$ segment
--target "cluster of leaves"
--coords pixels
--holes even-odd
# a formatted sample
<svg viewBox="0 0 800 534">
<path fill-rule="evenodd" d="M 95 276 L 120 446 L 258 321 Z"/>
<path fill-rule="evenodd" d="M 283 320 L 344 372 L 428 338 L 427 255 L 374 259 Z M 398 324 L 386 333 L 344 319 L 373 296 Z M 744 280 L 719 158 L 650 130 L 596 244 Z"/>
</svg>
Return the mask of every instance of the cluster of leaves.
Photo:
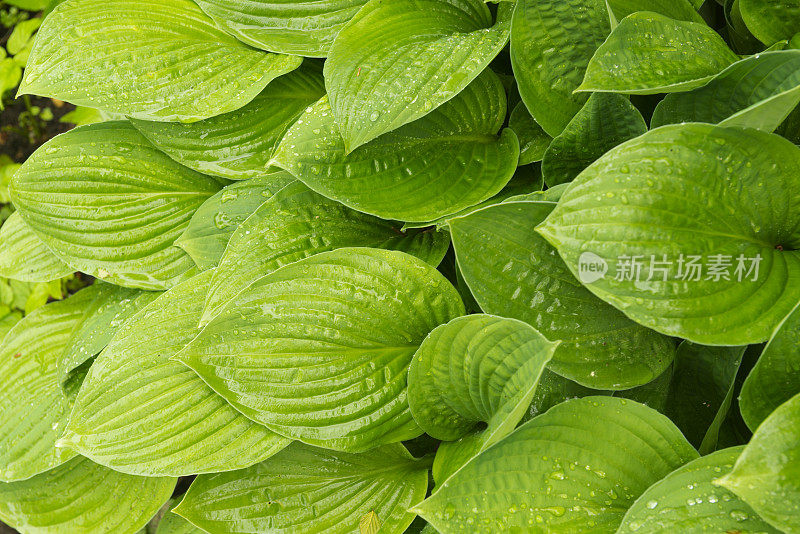
<svg viewBox="0 0 800 534">
<path fill-rule="evenodd" d="M 91 107 L 117 119 L 83 126 L 50 140 L 14 173 L 8 191 L 16 209 L 0 230 L 0 271 L 13 279 L 46 282 L 80 270 L 99 281 L 63 300 L 40 307 L 12 326 L 0 348 L 0 519 L 24 532 L 134 533 L 147 524 L 159 533 L 346 532 L 800 532 L 800 146 L 800 49 L 800 0 L 733 0 L 722 4 L 689 0 L 365 0 L 258 2 L 241 0 L 66 0 L 44 19 L 29 58 L 20 91 Z M 687 278 L 684 261 L 652 270 L 657 258 L 717 258 L 715 271 Z M 650 274 L 620 270 L 620 259 L 651 258 Z M 746 270 L 721 270 L 723 260 L 759 259 Z M 197 475 L 183 497 L 174 488 L 179 477 Z"/>
</svg>

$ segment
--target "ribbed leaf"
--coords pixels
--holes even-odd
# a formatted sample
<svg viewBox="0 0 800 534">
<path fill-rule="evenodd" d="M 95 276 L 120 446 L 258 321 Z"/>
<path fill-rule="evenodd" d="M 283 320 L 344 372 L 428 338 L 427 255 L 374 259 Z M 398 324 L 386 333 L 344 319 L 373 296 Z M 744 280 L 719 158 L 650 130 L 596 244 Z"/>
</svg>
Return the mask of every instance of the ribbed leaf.
<svg viewBox="0 0 800 534">
<path fill-rule="evenodd" d="M 154 534 L 202 534 L 205 532 L 177 514 L 173 513 L 174 508 L 178 504 L 180 499 L 173 499 L 168 509 L 158 522 L 157 527 Z"/>
<path fill-rule="evenodd" d="M 793 38 L 800 28 L 800 0 L 739 0 L 739 9 L 745 23 L 752 34 L 765 44 L 769 46 L 781 40 Z"/>
<path fill-rule="evenodd" d="M 416 422 L 425 432 L 434 438 L 451 442 L 442 444 L 437 451 L 433 477 L 438 481 L 444 480 L 470 459 L 511 432 L 523 416 L 531 401 L 540 376 L 558 344 L 550 342 L 529 325 L 520 321 L 485 315 L 471 315 L 456 319 L 433 330 L 422 343 L 409 368 L 409 406 Z M 486 428 L 478 428 L 478 423 L 486 423 Z"/>
<path fill-rule="evenodd" d="M 230 406 L 189 369 L 168 359 L 199 333 L 197 325 L 212 273 L 207 271 L 177 286 L 159 297 L 125 323 L 93 364 L 78 395 L 68 426 L 60 442 L 101 464 L 122 472 L 151 476 L 175 476 L 237 469 L 251 465 L 275 453 L 289 442 L 246 418 Z"/>
<path fill-rule="evenodd" d="M 525 165 L 541 160 L 552 139 L 534 120 L 523 102 L 519 102 L 511 112 L 508 125 L 510 129 L 514 131 L 518 138 L 520 146 L 520 152 L 519 165 Z"/>
<path fill-rule="evenodd" d="M 800 252 L 793 250 L 800 246 L 800 197 L 792 193 L 800 187 L 800 148 L 782 138 L 755 130 L 688 124 L 658 128 L 609 152 L 575 179 L 551 215 L 537 230 L 556 246 L 572 272 L 579 276 L 581 262 L 607 265 L 606 276 L 587 278 L 587 288 L 642 325 L 698 343 L 710 345 L 742 345 L 764 341 L 800 300 Z M 763 187 L 768 175 L 769 187 Z"/>
<path fill-rule="evenodd" d="M 189 254 L 200 269 L 205 270 L 215 267 L 222 257 L 231 237 L 242 223 L 278 191 L 296 179 L 287 172 L 277 171 L 227 186 L 204 202 L 194 214 L 187 228 L 175 243 Z"/>
<path fill-rule="evenodd" d="M 297 121 L 280 145 L 272 163 L 289 171 L 317 192 L 357 210 L 384 218 L 408 221 L 430 221 L 478 203 L 498 193 L 511 178 L 517 166 L 519 153 L 518 142 L 511 129 L 501 129 L 506 115 L 506 98 L 502 84 L 496 75 L 488 70 L 457 96 L 421 119 L 380 137 L 348 154 L 339 128 L 334 121 L 328 100 L 324 97 Z"/>
<path fill-rule="evenodd" d="M 368 2 L 342 30 L 331 48 L 325 66 L 325 79 L 333 112 L 347 153 L 386 133 L 426 115 L 455 96 L 477 77 L 508 42 L 513 4 L 503 2 L 499 4 L 497 20 L 493 26 L 489 8 L 481 0 L 373 0 Z"/>
<path fill-rule="evenodd" d="M 672 340 L 636 324 L 595 297 L 574 278 L 551 245 L 530 230 L 546 218 L 556 205 L 544 202 L 509 202 L 482 209 L 450 221 L 451 233 L 460 269 L 472 293 L 484 312 L 521 320 L 530 324 L 549 339 L 562 341 L 549 365 L 550 369 L 584 385 L 599 389 L 625 389 L 649 382 L 662 373 L 672 361 L 675 349 Z"/>
<path fill-rule="evenodd" d="M 345 247 L 359 246 L 400 250 L 418 257 L 435 267 L 440 263 L 450 245 L 447 233 L 428 230 L 400 230 L 401 224 L 357 212 L 313 192 L 301 182 L 294 182 L 278 192 L 254 212 L 234 233 L 212 280 L 211 288 L 207 297 L 201 324 L 205 324 L 218 314 L 222 307 L 251 282 L 283 266 L 318 253 Z"/>
<path fill-rule="evenodd" d="M 739 59 L 714 30 L 703 24 L 674 20 L 655 13 L 639 12 L 626 17 L 612 32 L 608 39 L 596 52 L 589 63 L 579 91 L 597 91 L 636 94 L 653 94 L 689 90 L 704 85 L 715 75 Z"/>
<path fill-rule="evenodd" d="M 425 336 L 437 326 L 465 313 L 456 289 L 429 264 L 402 252 L 362 248 L 346 248 L 311 256 L 260 278 L 237 295 L 176 358 L 193 369 L 216 391 L 241 412 L 282 435 L 311 444 L 355 452 L 418 436 L 422 432 L 412 419 L 406 398 L 406 374 L 410 361 Z"/>
<path fill-rule="evenodd" d="M 645 11 L 654 12 L 676 20 L 701 23 L 705 24 L 703 19 L 689 0 L 606 0 L 610 12 L 618 22 L 634 12 Z M 696 0 L 701 3 L 704 0 Z"/>
<path fill-rule="evenodd" d="M 247 105 L 239 109 L 201 121 L 188 124 L 132 120 L 133 125 L 155 145 L 181 164 L 200 172 L 234 180 L 262 177 L 269 167 L 268 163 L 284 134 L 306 108 L 325 94 L 324 81 L 319 68 L 306 65 L 273 81 Z"/>
<path fill-rule="evenodd" d="M 528 110 L 539 125 L 551 136 L 558 136 L 586 101 L 587 96 L 572 93 L 581 83 L 583 74 L 593 54 L 610 33 L 609 17 L 604 0 L 517 0 L 511 35 L 511 60 L 521 96 Z"/>
<path fill-rule="evenodd" d="M 52 139 L 32 155 L 13 177 L 10 188 L 11 196 L 23 219 L 56 255 L 73 268 L 119 285 L 145 289 L 164 289 L 189 276 L 195 268 L 191 258 L 173 243 L 186 227 L 195 210 L 222 187 L 224 181 L 197 173 L 177 164 L 154 147 L 127 122 L 107 122 L 82 127 Z"/>
<path fill-rule="evenodd" d="M 679 532 L 683 534 L 697 534 L 710 532 L 733 533 L 759 532 L 764 533 L 779 533 L 766 523 L 746 504 L 729 491 L 716 486 L 712 482 L 723 474 L 729 472 L 742 451 L 742 446 L 719 451 L 692 461 L 674 471 L 646 490 L 629 509 L 618 531 L 619 534 L 660 534 L 666 532 Z"/>
<path fill-rule="evenodd" d="M 0 519 L 22 532 L 44 534 L 95 534 L 99 533 L 132 534 L 139 531 L 169 498 L 176 484 L 176 478 L 148 478 L 119 473 L 98 465 L 83 457 L 77 457 L 62 465 L 24 481 L 9 483 L 0 483 Z"/>
<path fill-rule="evenodd" d="M 443 534 L 472 531 L 474 524 L 484 532 L 575 532 L 614 533 L 630 505 L 651 485 L 698 455 L 669 420 L 653 410 L 636 402 L 606 397 L 588 397 L 565 402 L 527 423 L 472 460 L 437 489 L 427 500 L 413 508 Z"/>
<path fill-rule="evenodd" d="M 562 133 L 553 140 L 544 154 L 542 162 L 542 171 L 545 183 L 551 186 L 572 181 L 577 175 L 609 150 L 623 142 L 643 134 L 647 131 L 647 126 L 640 113 L 624 95 L 597 93 L 592 95 L 584 106 L 566 127 Z"/>
<path fill-rule="evenodd" d="M 311 57 L 327 57 L 328 50 L 341 29 L 358 11 L 366 0 L 283 0 L 271 3 L 263 1 L 255 2 L 248 0 L 197 0 L 198 5 L 224 28 L 244 42 L 267 51 Z"/>
<path fill-rule="evenodd" d="M 358 533 L 361 517 L 373 513 L 381 524 L 381 533 L 402 534 L 415 516 L 405 510 L 424 499 L 428 482 L 428 461 L 414 459 L 401 444 L 391 444 L 358 454 L 329 451 L 298 443 L 294 443 L 268 460 L 247 469 L 226 473 L 199 476 L 175 511 L 209 532 L 224 534 L 255 532 L 309 532 L 332 534 Z"/>
<path fill-rule="evenodd" d="M 58 258 L 30 228 L 22 219 L 19 213 L 15 212 L 8 219 L 3 222 L 0 231 L 0 276 L 28 282 L 47 282 L 61 278 L 71 274 L 73 270 Z"/>
<path fill-rule="evenodd" d="M 271 80 L 300 66 L 301 58 L 265 53 L 249 47 L 224 32 L 190 0 L 67 0 L 46 18 L 39 31 L 19 91 L 65 100 L 77 104 L 143 119 L 192 121 L 204 119 L 240 108 L 255 98 Z"/>
</svg>

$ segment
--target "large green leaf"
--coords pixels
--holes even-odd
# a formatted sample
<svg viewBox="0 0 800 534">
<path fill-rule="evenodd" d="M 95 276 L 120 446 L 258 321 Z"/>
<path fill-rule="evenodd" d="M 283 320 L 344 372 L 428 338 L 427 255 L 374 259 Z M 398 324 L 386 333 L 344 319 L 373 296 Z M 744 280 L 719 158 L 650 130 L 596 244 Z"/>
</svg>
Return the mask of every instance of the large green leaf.
<svg viewBox="0 0 800 534">
<path fill-rule="evenodd" d="M 695 7 L 689 0 L 606 0 L 610 14 L 612 14 L 615 20 L 619 21 L 631 14 L 637 12 L 644 11 L 657 13 L 676 20 L 701 23 L 705 23 Z"/>
<path fill-rule="evenodd" d="M 800 441 L 800 393 L 775 410 L 759 427 L 737 461 L 732 471 L 721 479 L 716 481 L 717 484 L 732 491 L 747 503 L 764 519 L 772 525 L 788 534 L 800 532 Z"/>
<path fill-rule="evenodd" d="M 73 270 L 58 258 L 30 228 L 22 219 L 19 213 L 15 212 L 7 220 L 3 222 L 0 231 L 0 276 L 28 282 L 47 282 L 61 278 L 71 274 Z"/>
<path fill-rule="evenodd" d="M 400 230 L 401 224 L 384 220 L 352 210 L 312 191 L 301 182 L 294 182 L 278 192 L 254 212 L 234 233 L 218 267 L 215 272 L 206 302 L 201 324 L 205 324 L 218 314 L 222 307 L 251 282 L 283 266 L 318 253 L 333 250 L 337 248 L 358 246 L 401 250 L 418 257 L 435 267 L 440 263 L 450 245 L 447 233 L 428 230 Z"/>
<path fill-rule="evenodd" d="M 304 66 L 273 81 L 247 105 L 239 109 L 201 121 L 188 124 L 132 120 L 133 125 L 155 145 L 181 164 L 200 172 L 234 180 L 262 177 L 269 167 L 268 163 L 283 136 L 307 106 L 314 103 L 325 94 L 324 82 L 319 67 Z"/>
<path fill-rule="evenodd" d="M 85 307 L 91 303 L 93 292 L 81 292 L 68 299 L 41 307 L 25 317 L 8 332 L 0 349 L 0 412 L 3 416 L 0 426 L 0 481 L 22 480 L 57 466 L 70 458 L 72 454 L 58 450 L 54 445 L 69 417 L 71 406 L 69 399 L 62 393 L 56 374 L 56 361 L 69 339 L 71 331 L 82 319 Z"/>
<path fill-rule="evenodd" d="M 740 407 L 743 419 L 751 430 L 755 430 L 774 410 L 800 392 L 800 307 L 796 307 L 792 313 L 777 327 L 755 366 L 745 380 L 740 395 Z"/>
<path fill-rule="evenodd" d="M 289 442 L 243 416 L 217 395 L 192 371 L 169 359 L 199 333 L 197 325 L 212 272 L 206 271 L 166 292 L 126 322 L 93 364 L 78 395 L 69 423 L 60 442 L 101 464 L 122 472 L 150 476 L 174 476 L 239 469 L 260 461 L 286 446 Z"/>
<path fill-rule="evenodd" d="M 551 186 L 572 181 L 579 173 L 609 150 L 623 142 L 643 134 L 647 131 L 647 126 L 640 112 L 632 105 L 627 97 L 615 94 L 594 93 L 560 135 L 556 137 L 545 151 L 542 162 L 542 172 L 545 183 Z"/>
<path fill-rule="evenodd" d="M 555 204 L 546 202 L 515 201 L 485 208 L 450 221 L 451 234 L 461 272 L 482 310 L 488 313 L 522 320 L 530 324 L 549 339 L 562 341 L 549 365 L 550 369 L 584 385 L 599 389 L 625 389 L 649 382 L 661 374 L 673 359 L 675 347 L 670 339 L 638 325 L 595 297 L 575 279 L 550 245 L 532 230 L 553 210 Z"/>
<path fill-rule="evenodd" d="M 100 533 L 131 534 L 138 532 L 169 498 L 176 484 L 176 479 L 164 477 L 160 478 L 139 477 L 120 473 L 98 465 L 83 457 L 77 457 L 64 464 L 27 480 L 9 483 L 0 483 L 0 519 L 23 533 L 52 534 L 96 534 Z"/>
<path fill-rule="evenodd" d="M 553 139 L 536 123 L 523 102 L 519 102 L 514 108 L 510 114 L 508 125 L 510 129 L 514 131 L 518 138 L 520 146 L 520 152 L 519 165 L 527 165 L 533 162 L 541 161 L 547 148 Z"/>
<path fill-rule="evenodd" d="M 422 432 L 412 419 L 407 400 L 406 374 L 409 363 L 425 336 L 435 327 L 465 313 L 456 289 L 429 264 L 402 252 L 363 248 L 345 248 L 318 254 L 283 267 L 257 280 L 237 295 L 176 358 L 196 371 L 210 386 L 241 412 L 284 436 L 333 449 L 355 452 L 418 436 Z"/>
<path fill-rule="evenodd" d="M 800 101 L 800 50 L 785 50 L 760 54 L 746 58 L 732 65 L 717 75 L 705 86 L 689 92 L 669 94 L 656 108 L 651 123 L 653 128 L 666 124 L 686 122 L 720 123 L 725 126 L 735 126 L 750 127 L 772 132 L 783 122 Z"/>
<path fill-rule="evenodd" d="M 623 19 L 591 59 L 579 91 L 595 91 L 637 94 L 653 94 L 688 90 L 704 85 L 715 75 L 739 59 L 714 30 L 703 24 L 674 20 L 656 13 L 638 12 Z"/>
<path fill-rule="evenodd" d="M 642 325 L 701 344 L 714 345 L 742 345 L 764 341 L 800 299 L 800 227 L 800 197 L 793 192 L 800 188 L 800 148 L 777 136 L 758 131 L 698 124 L 661 127 L 612 150 L 581 174 L 562 197 L 556 209 L 537 230 L 556 246 L 572 272 L 579 276 L 583 268 L 587 288 Z M 606 265 L 608 274 L 600 278 L 586 276 L 588 265 Z"/>
<path fill-rule="evenodd" d="M 174 498 L 162 517 L 158 521 L 156 531 L 152 534 L 202 534 L 205 532 L 182 517 L 172 512 L 175 507 L 179 502 L 181 498 Z"/>
<path fill-rule="evenodd" d="M 200 476 L 192 485 L 175 512 L 208 531 L 220 534 L 256 532 L 315 532 L 351 534 L 359 531 L 360 519 L 371 513 L 377 516 L 381 533 L 400 534 L 409 526 L 415 516 L 406 509 L 424 499 L 428 483 L 427 471 L 430 464 L 426 459 L 415 460 L 401 444 L 386 445 L 363 453 L 354 454 L 324 450 L 297 442 L 267 460 L 249 468 L 233 472 Z"/>
<path fill-rule="evenodd" d="M 299 66 L 302 58 L 265 53 L 249 47 L 224 32 L 190 0 L 67 0 L 45 19 L 31 52 L 19 91 L 66 100 L 75 104 L 149 120 L 167 121 L 172 120 L 189 121 L 200 120 L 238 109 L 254 99 L 271 80 Z"/>
<path fill-rule="evenodd" d="M 388 133 L 349 153 L 333 117 L 328 99 L 324 98 L 308 110 L 289 131 L 281 143 L 272 163 L 291 172 L 315 191 L 357 210 L 384 218 L 408 221 L 430 221 L 478 203 L 498 193 L 511 178 L 517 166 L 519 151 L 516 135 L 509 129 L 501 129 L 506 116 L 506 98 L 502 84 L 496 75 L 487 70 L 457 96 L 424 117 L 395 131 Z"/>
<path fill-rule="evenodd" d="M 443 534 L 474 531 L 477 527 L 483 532 L 578 532 L 613 533 L 630 505 L 651 485 L 698 455 L 672 423 L 663 415 L 639 403 L 606 397 L 588 397 L 565 402 L 525 424 L 472 460 L 437 489 L 427 500 L 413 508 Z"/>
<path fill-rule="evenodd" d="M 558 344 L 550 342 L 526 322 L 487 315 L 468 315 L 454 320 L 433 330 L 422 343 L 409 368 L 408 389 L 409 406 L 416 422 L 429 436 L 454 443 L 442 443 L 437 452 L 433 475 L 437 481 L 444 480 L 468 460 L 501 439 L 515 428 L 529 406 L 540 376 Z"/>
<path fill-rule="evenodd" d="M 343 150 L 348 153 L 385 133 L 423 117 L 455 96 L 477 77 L 508 42 L 513 4 L 502 2 L 498 9 L 497 22 L 493 25 L 490 11 L 485 3 L 479 0 L 370 0 L 342 30 L 330 50 L 324 70 L 332 111 L 342 138 Z"/>
<path fill-rule="evenodd" d="M 273 52 L 310 57 L 326 57 L 330 47 L 340 30 L 358 11 L 366 0 L 285 0 L 270 3 L 264 1 L 256 2 L 249 0 L 197 0 L 198 5 L 224 28 L 239 39 L 257 48 Z"/>
<path fill-rule="evenodd" d="M 195 268 L 191 258 L 173 243 L 186 227 L 195 210 L 222 187 L 223 180 L 202 175 L 179 165 L 152 146 L 145 138 L 126 122 L 107 122 L 78 128 L 53 139 L 37 150 L 15 174 L 10 185 L 11 196 L 23 219 L 56 255 L 73 268 L 119 285 L 145 289 L 164 289 L 189 275 Z"/>
<path fill-rule="evenodd" d="M 789 39 L 796 35 L 800 29 L 800 0 L 739 0 L 739 8 L 743 20 L 752 34 L 765 44 L 769 46 L 781 40 Z"/>
<path fill-rule="evenodd" d="M 537 123 L 551 136 L 558 136 L 586 101 L 587 95 L 572 93 L 581 83 L 584 71 L 597 48 L 603 43 L 610 31 L 609 18 L 604 0 L 517 0 L 514 14 L 511 35 L 511 60 L 521 96 L 527 108 Z"/>
<path fill-rule="evenodd" d="M 205 201 L 193 215 L 187 228 L 175 243 L 189 254 L 201 270 L 206 270 L 217 266 L 224 253 L 231 237 L 242 223 L 278 191 L 296 179 L 285 171 L 278 171 L 229 185 Z"/>
<path fill-rule="evenodd" d="M 617 534 L 659 534 L 667 532 L 689 534 L 713 532 L 724 533 L 779 533 L 766 523 L 746 504 L 729 491 L 716 486 L 712 482 L 723 474 L 729 472 L 742 451 L 742 446 L 719 451 L 692 461 L 674 471 L 645 491 L 629 509 Z"/>
</svg>

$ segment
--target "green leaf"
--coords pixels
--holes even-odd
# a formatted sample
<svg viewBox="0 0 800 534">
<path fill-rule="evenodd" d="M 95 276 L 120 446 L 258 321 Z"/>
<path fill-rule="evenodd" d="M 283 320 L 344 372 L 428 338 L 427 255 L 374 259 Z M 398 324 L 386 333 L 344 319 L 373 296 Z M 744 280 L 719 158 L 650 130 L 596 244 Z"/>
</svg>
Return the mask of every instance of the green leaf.
<svg viewBox="0 0 800 534">
<path fill-rule="evenodd" d="M 303 111 L 325 94 L 324 81 L 318 68 L 304 66 L 273 81 L 250 103 L 239 109 L 201 121 L 187 124 L 133 120 L 133 125 L 156 146 L 178 162 L 196 171 L 232 180 L 249 179 L 263 176 L 269 167 L 269 162 L 282 137 Z"/>
<path fill-rule="evenodd" d="M 758 428 L 740 456 L 731 472 L 715 483 L 733 492 L 748 504 L 765 520 L 775 527 L 789 534 L 800 532 L 800 449 L 797 445 L 800 440 L 800 393 L 777 408 Z"/>
<path fill-rule="evenodd" d="M 15 174 L 10 185 L 11 196 L 23 219 L 58 257 L 73 268 L 113 283 L 129 287 L 158 290 L 165 289 L 192 274 L 195 268 L 191 258 L 173 243 L 186 227 L 195 210 L 222 187 L 223 180 L 202 175 L 177 164 L 155 148 L 127 122 L 107 122 L 78 128 L 51 140 L 35 152 Z"/>
<path fill-rule="evenodd" d="M 413 458 L 401 444 L 386 445 L 360 454 L 354 454 L 325 450 L 298 443 L 294 443 L 268 460 L 246 469 L 227 473 L 202 475 L 196 479 L 175 512 L 208 531 L 221 534 L 251 532 L 305 532 L 348 533 L 358 532 L 361 518 L 373 512 L 382 526 L 380 532 L 388 534 L 402 534 L 415 516 L 405 510 L 424 499 L 428 483 L 427 469 L 430 463 Z"/>
<path fill-rule="evenodd" d="M 792 38 L 798 31 L 800 27 L 800 0 L 739 0 L 739 7 L 743 20 L 754 36 L 768 46 L 778 41 Z"/>
<path fill-rule="evenodd" d="M 800 198 L 792 192 L 800 188 L 800 148 L 777 136 L 758 131 L 698 124 L 661 127 L 610 151 L 576 179 L 546 221 L 536 230 L 555 246 L 573 274 L 580 275 L 581 265 L 607 265 L 605 277 L 587 279 L 586 287 L 637 322 L 654 330 L 705 345 L 742 345 L 764 341 L 800 300 L 800 253 L 794 250 L 800 245 Z"/>
<path fill-rule="evenodd" d="M 639 111 L 631 104 L 627 97 L 615 94 L 596 93 L 591 95 L 587 102 L 559 136 L 555 137 L 544 154 L 542 162 L 542 171 L 545 183 L 551 186 L 572 181 L 577 175 L 609 150 L 623 142 L 643 134 L 647 131 L 647 126 Z"/>
<path fill-rule="evenodd" d="M 671 340 L 636 324 L 595 297 L 572 276 L 553 248 L 532 230 L 552 211 L 555 205 L 547 202 L 508 202 L 482 209 L 450 221 L 451 235 L 460 269 L 472 293 L 484 312 L 526 321 L 549 339 L 562 341 L 549 365 L 550 369 L 585 386 L 601 389 L 625 389 L 649 382 L 661 374 L 673 359 L 675 348 Z"/>
<path fill-rule="evenodd" d="M 421 118 L 451 99 L 467 87 L 502 49 L 508 41 L 513 4 L 501 2 L 494 26 L 489 8 L 481 0 L 370 0 L 342 30 L 331 47 L 324 70 L 332 111 L 343 140 L 344 151 L 348 153 L 381 135 Z"/>
<path fill-rule="evenodd" d="M 98 465 L 85 458 L 77 457 L 62 465 L 24 481 L 9 483 L 0 483 L 0 519 L 22 532 L 49 534 L 69 533 L 74 534 L 95 534 L 101 532 L 120 534 L 133 534 L 145 525 L 148 521 L 169 498 L 176 484 L 176 478 L 148 478 L 119 473 Z"/>
<path fill-rule="evenodd" d="M 690 443 L 697 447 L 701 454 L 706 454 L 714 450 L 717 445 L 720 428 L 728 414 L 732 399 L 735 379 L 746 347 L 709 347 L 697 345 L 684 341 L 679 347 L 675 358 L 673 376 L 666 407 L 665 414 L 679 427 Z"/>
<path fill-rule="evenodd" d="M 468 315 L 439 326 L 428 335 L 416 353 L 409 368 L 408 389 L 409 406 L 416 422 L 429 436 L 454 443 L 444 443 L 439 447 L 434 465 L 434 478 L 438 481 L 444 480 L 470 459 L 511 432 L 523 416 L 531 401 L 540 376 L 558 344 L 550 342 L 532 327 L 520 321 L 487 315 Z"/>
<path fill-rule="evenodd" d="M 705 24 L 704 20 L 697 11 L 694 5 L 688 0 L 607 0 L 608 8 L 616 20 L 620 21 L 632 13 L 645 11 L 656 13 L 675 20 L 700 23 Z M 701 4 L 703 0 L 699 0 Z"/>
<path fill-rule="evenodd" d="M 94 362 L 77 397 L 71 417 L 60 443 L 101 464 L 121 472 L 149 476 L 177 476 L 237 469 L 254 464 L 286 446 L 289 442 L 243 416 L 212 391 L 194 372 L 169 359 L 199 333 L 197 324 L 212 272 L 206 271 L 166 292 L 132 317 L 119 329 L 110 343 Z"/>
<path fill-rule="evenodd" d="M 604 0 L 518 0 L 513 19 L 511 38 L 511 59 L 520 94 L 527 108 L 537 123 L 551 136 L 558 136 L 586 101 L 587 95 L 572 93 L 581 84 L 583 73 L 596 49 L 603 43 L 610 31 L 609 18 Z"/>
<path fill-rule="evenodd" d="M 456 289 L 429 264 L 402 252 L 363 248 L 344 248 L 311 256 L 260 278 L 238 294 L 175 359 L 189 366 L 239 411 L 283 436 L 332 449 L 358 452 L 384 444 L 413 438 L 423 433 L 412 419 L 406 398 L 406 376 L 409 363 L 425 336 L 435 327 L 465 313 Z"/>
<path fill-rule="evenodd" d="M 754 368 L 750 372 L 742 387 L 739 400 L 742 415 L 749 428 L 754 431 L 774 410 L 800 392 L 800 307 L 796 307 L 788 317 L 782 321 L 773 333 Z"/>
<path fill-rule="evenodd" d="M 224 32 L 190 0 L 67 0 L 47 16 L 39 32 L 19 90 L 19 94 L 36 94 L 142 119 L 164 121 L 178 120 L 187 122 L 204 119 L 238 109 L 254 99 L 271 80 L 300 66 L 301 58 L 265 53 L 249 47 Z"/>
<path fill-rule="evenodd" d="M 38 29 L 42 22 L 42 18 L 32 18 L 20 22 L 15 25 L 11 34 L 6 41 L 6 48 L 9 55 L 17 55 L 28 45 L 32 38 L 34 32 Z"/>
<path fill-rule="evenodd" d="M 70 274 L 74 271 L 58 258 L 29 227 L 22 219 L 19 213 L 15 212 L 3 223 L 0 229 L 0 276 L 28 282 L 46 282 L 58 279 Z"/>
<path fill-rule="evenodd" d="M 68 341 L 72 329 L 81 321 L 85 307 L 91 302 L 91 293 L 81 292 L 69 299 L 44 306 L 26 316 L 8 332 L 0 349 L 0 412 L 3 416 L 0 438 L 0 481 L 22 480 L 57 466 L 74 456 L 53 447 L 69 417 L 71 405 L 68 398 L 63 395 L 56 376 L 56 361 Z"/>
<path fill-rule="evenodd" d="M 683 534 L 705 533 L 710 531 L 724 533 L 740 533 L 751 532 L 774 533 L 778 532 L 762 520 L 751 508 L 732 493 L 712 484 L 713 480 L 730 470 L 741 453 L 742 446 L 722 450 L 692 461 L 674 471 L 645 491 L 629 509 L 617 534 L 658 534 L 666 532 L 679 532 Z"/>
<path fill-rule="evenodd" d="M 88 107 L 76 107 L 74 110 L 67 113 L 60 117 L 59 122 L 61 123 L 72 124 L 76 126 L 80 126 L 102 122 L 106 120 L 100 110 Z"/>
<path fill-rule="evenodd" d="M 180 499 L 174 499 L 165 514 L 160 519 L 157 524 L 157 528 L 153 534 L 202 534 L 205 532 L 177 514 L 173 513 L 174 508 L 178 504 Z"/>
<path fill-rule="evenodd" d="M 443 534 L 472 530 L 476 524 L 486 532 L 615 532 L 627 509 L 649 486 L 698 455 L 666 417 L 640 403 L 606 397 L 589 397 L 565 402 L 527 423 L 472 460 L 443 484 L 426 500 L 413 508 Z M 483 491 L 495 487 L 491 494 Z"/>
<path fill-rule="evenodd" d="M 515 132 L 519 140 L 520 146 L 520 156 L 518 165 L 527 165 L 537 161 L 541 161 L 544 155 L 545 151 L 552 141 L 552 139 L 536 122 L 528 111 L 523 102 L 519 102 L 514 108 L 511 113 L 509 119 L 508 127 Z"/>
<path fill-rule="evenodd" d="M 222 27 L 242 41 L 255 47 L 272 52 L 311 57 L 326 57 L 329 49 L 342 28 L 359 10 L 367 0 L 300 0 L 272 3 L 243 0 L 197 0 L 198 5 Z"/>
<path fill-rule="evenodd" d="M 242 223 L 279 190 L 297 180 L 287 172 L 277 171 L 227 186 L 204 202 L 192 216 L 190 223 L 182 235 L 174 243 L 187 252 L 202 271 L 215 267 L 219 262 L 231 237 Z"/>
<path fill-rule="evenodd" d="M 487 70 L 455 98 L 419 120 L 380 137 L 348 154 L 326 97 L 313 105 L 289 131 L 280 144 L 272 163 L 287 170 L 317 192 L 357 210 L 383 218 L 415 222 L 433 220 L 479 203 L 499 192 L 510 180 L 517 166 L 519 151 L 517 138 L 510 129 L 501 129 L 506 114 L 506 97 L 499 77 Z"/>
<path fill-rule="evenodd" d="M 639 12 L 626 17 L 612 32 L 606 41 L 599 47 L 589 63 L 584 80 L 577 91 L 597 91 L 647 95 L 689 90 L 704 85 L 715 75 L 739 59 L 714 30 L 703 24 L 674 20 L 655 13 Z"/>
<path fill-rule="evenodd" d="M 345 247 L 370 247 L 400 250 L 416 256 L 434 267 L 440 263 L 450 245 L 447 233 L 428 230 L 400 230 L 401 224 L 376 218 L 353 210 L 313 192 L 301 182 L 294 182 L 278 192 L 254 212 L 233 234 L 212 280 L 211 288 L 207 297 L 201 324 L 205 324 L 218 314 L 224 305 L 252 281 L 268 274 L 283 266 L 318 253 Z"/>
<path fill-rule="evenodd" d="M 656 108 L 651 124 L 654 128 L 666 124 L 689 122 L 719 123 L 724 126 L 734 126 L 749 127 L 772 132 L 783 122 L 800 101 L 800 50 L 785 50 L 760 54 L 746 58 L 732 65 L 716 76 L 705 86 L 690 92 L 669 94 Z"/>
</svg>

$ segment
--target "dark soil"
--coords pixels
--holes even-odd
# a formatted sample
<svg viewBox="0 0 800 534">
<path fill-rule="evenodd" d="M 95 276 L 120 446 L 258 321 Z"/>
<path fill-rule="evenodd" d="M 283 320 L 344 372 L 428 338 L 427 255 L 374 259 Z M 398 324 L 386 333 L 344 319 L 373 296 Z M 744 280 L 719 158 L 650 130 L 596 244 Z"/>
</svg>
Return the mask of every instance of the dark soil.
<svg viewBox="0 0 800 534">
<path fill-rule="evenodd" d="M 0 114 L 0 154 L 5 154 L 15 161 L 20 163 L 25 161 L 38 147 L 53 137 L 70 129 L 74 125 L 59 122 L 60 117 L 75 109 L 73 105 L 51 99 L 39 97 L 28 97 L 26 102 L 25 96 L 8 103 L 6 107 Z M 28 106 L 43 109 L 50 108 L 54 117 L 48 121 L 44 121 L 39 117 L 31 117 L 28 111 Z"/>
</svg>

